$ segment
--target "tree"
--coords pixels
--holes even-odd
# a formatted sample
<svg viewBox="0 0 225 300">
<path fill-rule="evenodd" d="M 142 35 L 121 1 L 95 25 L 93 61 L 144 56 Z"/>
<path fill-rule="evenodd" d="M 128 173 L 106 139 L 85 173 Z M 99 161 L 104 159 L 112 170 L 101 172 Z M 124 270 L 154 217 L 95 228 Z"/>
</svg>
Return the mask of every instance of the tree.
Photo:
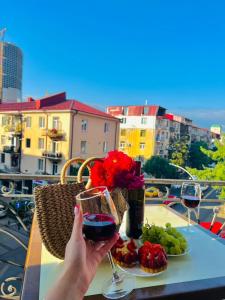
<svg viewBox="0 0 225 300">
<path fill-rule="evenodd" d="M 187 137 L 185 137 L 180 140 L 174 141 L 174 143 L 170 145 L 169 152 L 169 158 L 171 163 L 184 167 L 187 163 L 188 159 L 188 148 L 189 150 L 188 144 Z"/>
<path fill-rule="evenodd" d="M 208 157 L 214 161 L 215 165 L 214 167 L 206 167 L 205 166 L 203 170 L 198 170 L 195 168 L 187 168 L 192 174 L 197 176 L 198 179 L 207 180 L 218 180 L 225 181 L 225 135 L 223 135 L 220 141 L 216 141 L 214 142 L 215 146 L 215 150 L 212 150 L 206 149 L 202 147 L 200 148 L 203 154 L 207 155 Z M 225 196 L 225 187 L 220 188 L 216 188 L 221 189 L 220 198 L 224 198 Z"/>
<path fill-rule="evenodd" d="M 175 179 L 179 177 L 178 173 L 176 168 L 170 165 L 168 160 L 159 156 L 153 156 L 148 160 L 147 160 L 143 167 L 143 171 L 150 175 L 151 175 L 156 178 L 164 178 Z"/>
<path fill-rule="evenodd" d="M 203 170 L 205 166 L 206 167 L 210 166 L 208 165 L 213 163 L 213 159 L 211 158 L 206 154 L 205 154 L 203 149 L 209 150 L 208 147 L 207 143 L 200 141 L 195 142 L 191 143 L 189 150 L 188 161 L 188 166 L 192 168 L 195 168 L 199 170 Z"/>
</svg>

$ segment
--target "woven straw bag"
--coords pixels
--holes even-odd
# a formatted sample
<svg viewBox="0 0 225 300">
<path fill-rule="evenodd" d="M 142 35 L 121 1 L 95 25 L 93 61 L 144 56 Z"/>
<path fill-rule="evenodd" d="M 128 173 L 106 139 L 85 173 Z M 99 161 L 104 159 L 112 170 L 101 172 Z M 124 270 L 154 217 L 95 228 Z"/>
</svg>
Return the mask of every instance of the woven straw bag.
<svg viewBox="0 0 225 300">
<path fill-rule="evenodd" d="M 61 172 L 60 183 L 43 186 L 35 188 L 34 192 L 36 208 L 36 213 L 42 240 L 48 251 L 53 255 L 61 259 L 64 259 L 66 245 L 70 237 L 72 230 L 74 218 L 74 207 L 76 203 L 75 196 L 86 189 L 91 188 L 91 182 L 90 177 L 86 185 L 82 182 L 82 175 L 85 168 L 87 167 L 90 175 L 90 163 L 101 159 L 94 157 L 85 160 L 78 158 L 73 158 L 66 162 Z M 120 223 L 121 223 L 123 215 L 127 207 L 126 202 L 120 190 L 121 189 L 115 189 L 111 194 L 118 213 Z M 71 183 L 66 183 L 65 177 L 69 166 L 75 162 L 81 162 L 83 163 L 78 171 L 77 182 Z"/>
</svg>

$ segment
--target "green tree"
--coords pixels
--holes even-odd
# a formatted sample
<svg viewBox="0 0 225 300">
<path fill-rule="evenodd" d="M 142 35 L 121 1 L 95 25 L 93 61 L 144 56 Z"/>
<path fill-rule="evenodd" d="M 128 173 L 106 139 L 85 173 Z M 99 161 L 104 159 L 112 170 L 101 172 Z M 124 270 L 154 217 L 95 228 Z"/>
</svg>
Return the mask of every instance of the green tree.
<svg viewBox="0 0 225 300">
<path fill-rule="evenodd" d="M 169 150 L 169 158 L 171 163 L 184 167 L 187 163 L 188 159 L 189 149 L 187 138 L 188 137 L 185 137 L 180 140 L 175 141 L 170 145 Z"/>
<path fill-rule="evenodd" d="M 220 141 L 216 140 L 215 143 L 215 150 L 212 150 L 206 149 L 202 147 L 200 148 L 203 154 L 207 155 L 208 157 L 214 161 L 214 167 L 204 167 L 204 169 L 203 170 L 199 170 L 195 168 L 187 168 L 193 175 L 197 176 L 198 179 L 207 180 L 218 180 L 225 181 L 225 135 L 223 135 L 221 140 Z M 225 198 L 225 187 L 220 188 L 218 187 L 216 188 L 221 189 L 220 198 Z"/>
<path fill-rule="evenodd" d="M 176 168 L 170 165 L 168 160 L 159 156 L 153 156 L 148 160 L 147 160 L 143 167 L 143 171 L 150 175 L 151 175 L 156 178 L 164 178 L 175 179 L 179 177 L 178 172 Z"/>
<path fill-rule="evenodd" d="M 208 147 L 207 143 L 200 141 L 199 141 L 191 143 L 189 149 L 188 162 L 188 166 L 192 168 L 195 168 L 199 170 L 203 170 L 205 166 L 206 167 L 210 166 L 208 165 L 213 163 L 213 159 L 203 152 L 205 150 L 203 149 L 209 150 Z"/>
</svg>

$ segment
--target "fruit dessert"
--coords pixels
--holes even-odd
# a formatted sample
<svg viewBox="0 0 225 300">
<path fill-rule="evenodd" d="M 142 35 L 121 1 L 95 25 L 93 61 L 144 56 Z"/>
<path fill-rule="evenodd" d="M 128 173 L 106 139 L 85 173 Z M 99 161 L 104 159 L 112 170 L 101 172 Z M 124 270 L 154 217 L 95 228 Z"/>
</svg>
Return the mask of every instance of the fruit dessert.
<svg viewBox="0 0 225 300">
<path fill-rule="evenodd" d="M 139 248 L 138 253 L 139 260 L 141 269 L 146 272 L 151 273 L 157 273 L 162 271 L 166 269 L 167 267 L 167 256 L 165 251 L 163 247 L 159 244 L 152 244 L 148 241 L 144 243 L 144 245 Z"/>
<path fill-rule="evenodd" d="M 128 267 L 130 268 L 136 265 L 137 261 L 138 261 L 137 248 L 136 244 L 135 244 L 134 240 L 131 239 L 130 241 L 125 241 L 120 237 L 116 243 L 111 250 L 112 255 L 115 262 L 116 263 L 121 266 L 124 267 Z"/>
</svg>

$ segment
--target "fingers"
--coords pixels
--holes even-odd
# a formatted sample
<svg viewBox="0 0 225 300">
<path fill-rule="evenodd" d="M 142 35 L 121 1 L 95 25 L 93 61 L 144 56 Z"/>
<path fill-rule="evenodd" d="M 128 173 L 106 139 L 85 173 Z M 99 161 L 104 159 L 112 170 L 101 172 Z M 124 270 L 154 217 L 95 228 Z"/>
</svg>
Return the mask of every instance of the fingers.
<svg viewBox="0 0 225 300">
<path fill-rule="evenodd" d="M 74 212 L 75 216 L 73 225 L 72 236 L 73 238 L 78 239 L 83 238 L 82 230 L 83 228 L 83 217 L 82 212 L 79 205 L 76 205 L 74 209 Z"/>
<path fill-rule="evenodd" d="M 110 240 L 106 241 L 104 245 L 102 245 L 102 247 L 97 251 L 101 254 L 102 258 L 106 255 L 109 250 L 110 252 L 110 250 L 116 242 L 118 240 L 119 236 L 119 235 L 117 232 Z"/>
</svg>

